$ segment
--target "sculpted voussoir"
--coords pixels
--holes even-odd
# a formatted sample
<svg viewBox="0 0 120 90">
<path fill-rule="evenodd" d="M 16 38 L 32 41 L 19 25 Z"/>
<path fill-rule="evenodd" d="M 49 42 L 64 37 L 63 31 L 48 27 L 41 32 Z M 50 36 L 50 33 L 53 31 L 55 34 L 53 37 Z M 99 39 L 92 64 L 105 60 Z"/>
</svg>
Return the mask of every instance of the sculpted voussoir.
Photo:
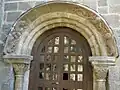
<svg viewBox="0 0 120 90">
<path fill-rule="evenodd" d="M 25 30 L 30 28 L 29 27 L 29 26 L 26 21 L 20 21 L 22 20 L 16 22 L 18 23 L 14 24 L 16 25 L 14 26 L 13 27 L 10 34 L 9 34 L 5 47 L 4 53 L 9 54 L 15 54 L 16 52 L 17 47 L 18 49 L 17 44 L 19 43 L 20 37 Z"/>
<path fill-rule="evenodd" d="M 98 31 L 98 32 L 95 33 L 100 33 L 102 35 L 103 39 L 105 42 L 105 43 L 108 53 L 109 56 L 117 56 L 118 54 L 116 48 L 114 39 L 111 33 L 110 27 L 109 29 L 108 26 L 107 26 L 102 18 L 103 17 L 98 16 L 98 14 L 94 12 L 91 9 L 91 11 L 87 8 L 85 8 L 85 6 L 74 5 L 73 3 L 73 7 L 74 6 L 72 10 L 68 10 L 68 13 L 70 13 L 80 16 L 78 17 L 82 17 L 84 18 L 90 22 L 95 26 Z M 29 18 L 33 16 L 29 16 L 34 14 L 30 14 L 34 12 L 34 11 L 38 11 L 41 12 L 43 11 L 39 11 L 40 6 L 39 8 L 32 8 L 34 9 L 30 11 L 26 14 L 21 17 L 20 20 L 17 21 L 14 25 L 11 31 L 11 32 L 8 37 L 4 50 L 5 54 L 15 54 L 17 53 L 17 49 L 19 48 L 18 44 L 20 44 L 19 41 L 20 43 L 22 33 L 24 33 L 27 29 L 28 31 L 28 32 L 32 30 L 27 22 L 32 19 Z M 109 38 L 104 37 L 109 33 L 110 34 L 111 34 Z M 40 23 L 45 22 L 47 21 L 44 21 L 44 17 L 41 21 L 39 21 Z M 65 14 L 64 13 L 65 11 L 64 10 L 60 12 L 64 12 L 63 13 L 63 15 L 67 15 Z M 26 18 L 28 14 L 29 17 L 26 19 L 24 19 L 25 16 Z M 68 4 L 68 6 L 69 6 L 68 2 L 67 4 L 66 2 L 66 8 Z M 39 15 L 38 14 L 36 18 L 33 19 L 37 19 Z M 47 16 L 49 17 L 52 15 Z M 58 4 L 60 4 L 59 2 Z M 110 43 L 111 42 L 113 43 Z"/>
</svg>

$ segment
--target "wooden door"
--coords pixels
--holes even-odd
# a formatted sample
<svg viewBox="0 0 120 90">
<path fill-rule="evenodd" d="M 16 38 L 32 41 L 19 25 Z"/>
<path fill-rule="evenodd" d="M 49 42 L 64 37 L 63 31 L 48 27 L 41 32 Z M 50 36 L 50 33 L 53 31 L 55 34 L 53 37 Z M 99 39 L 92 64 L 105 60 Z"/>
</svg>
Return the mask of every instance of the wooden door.
<svg viewBox="0 0 120 90">
<path fill-rule="evenodd" d="M 92 79 L 93 81 L 92 74 L 92 69 L 91 65 L 88 61 L 88 58 L 91 54 L 91 52 L 88 44 L 87 41 L 82 35 L 75 31 L 69 28 L 61 27 L 57 28 L 55 28 L 48 31 L 41 35 L 36 42 L 33 48 L 33 50 L 32 54 L 34 58 L 34 60 L 31 64 L 30 71 L 30 75 L 29 90 L 92 90 Z"/>
</svg>

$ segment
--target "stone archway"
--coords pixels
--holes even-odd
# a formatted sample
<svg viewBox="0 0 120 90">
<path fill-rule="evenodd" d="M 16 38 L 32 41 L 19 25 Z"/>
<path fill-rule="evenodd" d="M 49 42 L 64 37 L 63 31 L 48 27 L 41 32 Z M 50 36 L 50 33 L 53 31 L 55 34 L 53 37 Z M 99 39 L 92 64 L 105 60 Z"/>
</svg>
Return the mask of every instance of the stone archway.
<svg viewBox="0 0 120 90">
<path fill-rule="evenodd" d="M 66 2 L 60 1 L 56 1 L 54 2 L 50 2 L 39 5 L 31 9 L 23 14 L 15 23 L 8 36 L 5 47 L 4 48 L 4 53 L 6 54 L 4 57 L 6 62 L 12 63 L 16 73 L 16 79 L 17 78 L 16 82 L 18 82 L 16 85 L 15 90 L 22 90 L 22 85 L 23 83 L 21 80 L 23 79 L 24 67 L 25 69 L 27 65 L 28 67 L 31 59 L 32 59 L 31 54 L 32 48 L 36 40 L 40 35 L 46 31 L 56 27 L 62 26 L 71 28 L 77 31 L 83 35 L 87 40 L 89 44 L 92 51 L 92 56 L 90 59 L 95 69 L 94 76 L 95 76 L 94 81 L 94 90 L 102 90 L 97 88 L 101 87 L 100 82 L 97 84 L 96 80 L 101 81 L 105 81 L 105 77 L 107 72 L 108 66 L 109 65 L 114 65 L 114 61 L 115 59 L 118 55 L 117 46 L 116 48 L 115 40 L 112 34 L 112 30 L 109 27 L 105 21 L 99 14 L 85 6 L 78 4 L 80 3 Z M 105 73 L 102 78 L 98 72 L 103 73 L 101 74 Z M 17 77 L 20 73 L 21 76 L 22 74 L 21 79 Z M 21 86 L 19 87 L 18 88 L 18 84 L 21 84 Z M 105 90 L 105 85 L 104 83 L 103 88 Z M 105 66 L 101 70 L 101 65 L 102 67 Z M 21 89 L 16 89 L 19 88 L 21 88 Z"/>
</svg>

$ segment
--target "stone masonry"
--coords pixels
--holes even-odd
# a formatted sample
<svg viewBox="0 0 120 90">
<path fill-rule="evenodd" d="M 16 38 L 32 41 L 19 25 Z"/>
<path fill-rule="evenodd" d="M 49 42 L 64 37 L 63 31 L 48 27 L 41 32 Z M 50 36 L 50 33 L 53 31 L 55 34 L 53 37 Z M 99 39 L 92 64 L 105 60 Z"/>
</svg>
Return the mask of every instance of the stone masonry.
<svg viewBox="0 0 120 90">
<path fill-rule="evenodd" d="M 55 1 L 53 0 L 0 0 L 0 56 L 4 54 L 3 52 L 3 48 L 8 34 L 9 34 L 11 28 L 14 23 L 19 17 L 21 15 L 29 9 L 32 8 L 37 5 L 41 3 L 43 3 L 49 1 Z M 71 1 L 78 2 L 89 7 L 99 13 L 105 19 L 112 29 L 114 31 L 112 31 L 116 40 L 118 49 L 120 55 L 120 0 L 65 0 L 67 1 Z M 14 81 L 12 72 L 12 68 L 7 64 L 4 64 L 2 59 L 0 58 L 0 90 L 13 90 L 13 83 L 9 83 Z M 110 67 L 109 72 L 109 83 L 111 87 L 110 90 L 120 90 L 120 61 L 119 57 L 118 60 L 116 62 L 116 66 L 114 67 Z"/>
</svg>

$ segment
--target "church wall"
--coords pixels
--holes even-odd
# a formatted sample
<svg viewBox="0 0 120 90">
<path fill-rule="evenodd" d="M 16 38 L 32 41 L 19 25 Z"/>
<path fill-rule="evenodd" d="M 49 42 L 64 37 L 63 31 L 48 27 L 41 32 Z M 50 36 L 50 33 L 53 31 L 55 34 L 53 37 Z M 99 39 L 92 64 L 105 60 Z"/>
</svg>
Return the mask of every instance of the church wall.
<svg viewBox="0 0 120 90">
<path fill-rule="evenodd" d="M 0 0 L 0 58 L 3 54 L 3 48 L 5 44 L 5 41 L 9 32 L 12 27 L 13 24 L 20 15 L 25 12 L 29 9 L 32 8 L 37 5 L 41 3 L 43 3 L 49 1 L 53 1 L 51 0 Z M 120 55 L 120 0 L 65 0 L 68 1 L 73 1 L 78 2 L 91 8 L 97 12 L 101 14 L 101 16 L 105 19 L 112 29 L 113 30 L 113 34 L 116 40 L 118 49 Z M 12 90 L 13 88 L 13 83 L 9 83 L 12 82 L 13 82 L 13 78 L 12 69 L 9 65 L 4 63 L 1 57 L 0 59 L 0 90 Z M 120 88 L 120 62 L 119 57 L 116 62 L 116 66 L 112 67 L 110 67 L 109 74 L 109 78 L 108 76 L 110 86 L 110 90 L 119 90 Z M 64 0 L 60 0 L 62 1 Z"/>
</svg>

